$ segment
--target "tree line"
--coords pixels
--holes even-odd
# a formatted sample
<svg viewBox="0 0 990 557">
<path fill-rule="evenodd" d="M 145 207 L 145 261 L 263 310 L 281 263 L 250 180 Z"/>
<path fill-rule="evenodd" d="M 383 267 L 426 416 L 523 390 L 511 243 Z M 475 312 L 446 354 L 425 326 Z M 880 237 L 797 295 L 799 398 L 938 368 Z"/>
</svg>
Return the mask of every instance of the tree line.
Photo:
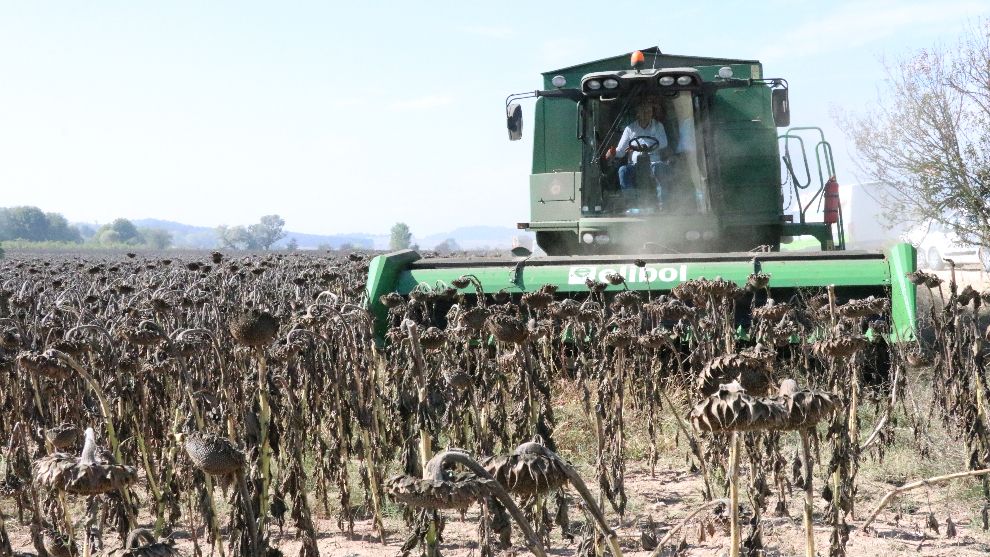
<svg viewBox="0 0 990 557">
<path fill-rule="evenodd" d="M 0 208 L 0 242 L 16 242 L 70 244 L 93 244 L 110 247 L 115 246 L 144 247 L 155 249 L 165 249 L 172 246 L 173 240 L 172 234 L 165 229 L 138 227 L 128 219 L 119 218 L 107 224 L 97 227 L 84 224 L 71 225 L 62 214 L 51 212 L 43 212 L 40 208 L 32 206 Z"/>
<path fill-rule="evenodd" d="M 64 216 L 58 213 L 46 212 L 35 206 L 19 206 L 15 207 L 0 208 L 0 242 L 20 244 L 42 244 L 54 247 L 63 246 L 86 245 L 95 247 L 165 249 L 175 246 L 175 239 L 171 231 L 162 228 L 137 226 L 130 219 L 119 218 L 107 224 L 96 226 L 85 224 L 70 224 Z M 264 215 L 257 224 L 232 226 L 222 225 L 214 229 L 217 247 L 229 249 L 268 250 L 285 237 L 284 220 L 278 215 Z M 287 249 L 294 249 L 299 246 L 294 239 L 288 242 Z"/>
</svg>

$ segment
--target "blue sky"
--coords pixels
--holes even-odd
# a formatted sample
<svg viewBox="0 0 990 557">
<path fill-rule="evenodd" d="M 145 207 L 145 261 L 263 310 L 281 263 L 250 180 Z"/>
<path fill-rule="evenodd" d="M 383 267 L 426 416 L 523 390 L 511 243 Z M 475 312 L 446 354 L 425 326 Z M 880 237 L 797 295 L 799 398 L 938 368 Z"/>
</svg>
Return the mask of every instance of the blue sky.
<svg viewBox="0 0 990 557">
<path fill-rule="evenodd" d="M 35 205 L 86 222 L 152 217 L 206 226 L 252 223 L 265 214 L 280 213 L 291 230 L 313 233 L 386 232 L 395 221 L 406 221 L 418 237 L 475 224 L 511 226 L 528 218 L 529 126 L 524 141 L 509 143 L 505 133 L 503 103 L 507 94 L 539 88 L 540 72 L 655 45 L 669 53 L 761 59 L 767 76 L 790 81 L 793 125 L 822 125 L 834 147 L 840 181 L 859 181 L 847 143 L 829 114 L 834 108 L 861 113 L 875 100 L 883 78 L 882 57 L 895 58 L 936 43 L 951 44 L 964 26 L 990 14 L 990 2 L 969 0 L 824 2 L 819 1 L 487 3 L 449 2 L 388 3 L 181 1 L 60 2 L 0 0 L 0 206 Z M 532 123 L 530 102 L 525 123 Z"/>
</svg>

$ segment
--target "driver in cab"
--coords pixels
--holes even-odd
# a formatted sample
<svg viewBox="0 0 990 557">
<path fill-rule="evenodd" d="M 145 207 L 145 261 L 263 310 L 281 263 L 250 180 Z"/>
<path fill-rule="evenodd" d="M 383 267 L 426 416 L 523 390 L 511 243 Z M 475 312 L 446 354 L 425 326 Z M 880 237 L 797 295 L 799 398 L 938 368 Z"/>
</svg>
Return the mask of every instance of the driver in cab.
<svg viewBox="0 0 990 557">
<path fill-rule="evenodd" d="M 606 154 L 606 160 L 610 160 L 615 156 L 624 157 L 628 156 L 628 162 L 618 169 L 618 176 L 621 190 L 625 192 L 636 188 L 635 177 L 636 161 L 643 153 L 650 153 L 651 166 L 652 174 L 658 183 L 657 187 L 658 199 L 662 196 L 660 182 L 667 171 L 668 165 L 660 160 L 659 151 L 667 147 L 668 143 L 663 124 L 654 118 L 654 105 L 648 102 L 643 102 L 636 107 L 635 120 L 625 127 L 617 146 L 610 149 Z"/>
</svg>

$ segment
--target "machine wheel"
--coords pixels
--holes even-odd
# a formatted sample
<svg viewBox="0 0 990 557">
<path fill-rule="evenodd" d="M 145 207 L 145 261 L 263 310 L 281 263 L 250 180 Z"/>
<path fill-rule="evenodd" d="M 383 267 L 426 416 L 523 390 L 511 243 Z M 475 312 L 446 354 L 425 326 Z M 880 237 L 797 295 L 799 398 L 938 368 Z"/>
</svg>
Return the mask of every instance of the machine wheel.
<svg viewBox="0 0 990 557">
<path fill-rule="evenodd" d="M 569 232 L 561 232 L 539 231 L 536 234 L 536 243 L 547 255 L 553 256 L 575 255 L 578 251 L 579 247 L 577 235 Z"/>
<path fill-rule="evenodd" d="M 927 262 L 931 270 L 939 271 L 944 269 L 945 265 L 944 261 L 941 256 L 938 252 L 936 248 L 933 247 L 928 250 L 927 257 Z"/>
</svg>

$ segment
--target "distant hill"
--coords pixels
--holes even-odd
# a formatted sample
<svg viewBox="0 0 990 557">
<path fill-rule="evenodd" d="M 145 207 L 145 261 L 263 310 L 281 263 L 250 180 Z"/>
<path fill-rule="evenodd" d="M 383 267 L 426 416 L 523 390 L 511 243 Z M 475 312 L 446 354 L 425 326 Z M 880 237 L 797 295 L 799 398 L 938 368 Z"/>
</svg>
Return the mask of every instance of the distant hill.
<svg viewBox="0 0 990 557">
<path fill-rule="evenodd" d="M 414 237 L 413 241 L 422 248 L 430 249 L 450 238 L 454 239 L 462 249 L 502 248 L 511 247 L 513 238 L 518 237 L 532 241 L 532 235 L 509 227 L 485 226 L 458 227 L 448 232 L 419 237 Z M 301 249 L 331 248 L 338 249 L 346 244 L 363 249 L 388 249 L 389 235 L 360 233 L 324 235 L 287 231 L 287 235 L 276 247 L 284 247 L 291 239 L 295 239 Z M 158 228 L 172 233 L 175 247 L 186 248 L 211 249 L 217 247 L 215 229 L 211 227 L 195 226 L 172 221 L 148 218 L 132 220 L 137 227 Z"/>
</svg>

